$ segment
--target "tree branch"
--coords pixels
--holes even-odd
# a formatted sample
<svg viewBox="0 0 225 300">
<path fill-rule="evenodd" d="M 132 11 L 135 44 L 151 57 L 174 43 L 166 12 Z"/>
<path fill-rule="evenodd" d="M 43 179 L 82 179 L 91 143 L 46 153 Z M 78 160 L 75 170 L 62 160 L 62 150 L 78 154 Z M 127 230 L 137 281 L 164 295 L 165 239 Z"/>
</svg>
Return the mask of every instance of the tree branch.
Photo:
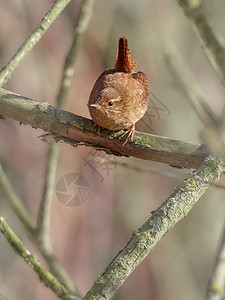
<svg viewBox="0 0 225 300">
<path fill-rule="evenodd" d="M 8 225 L 5 221 L 4 218 L 0 217 L 0 229 L 1 231 L 4 235 L 8 242 L 15 252 L 24 258 L 24 259 L 31 268 L 37 273 L 39 277 L 41 282 L 43 282 L 45 286 L 50 288 L 58 297 L 64 300 L 79 300 L 80 298 L 70 293 L 64 285 L 60 284 L 58 280 L 49 272 L 43 268 L 37 260 L 35 256 L 29 252 L 29 251 Z"/>
<path fill-rule="evenodd" d="M 0 166 L 0 182 L 1 192 L 8 198 L 6 199 L 10 199 L 11 206 L 12 206 L 14 211 L 18 217 L 29 234 L 33 232 L 33 225 L 34 225 L 30 215 L 12 187 L 1 165 Z"/>
<path fill-rule="evenodd" d="M 179 88 L 187 98 L 197 115 L 202 122 L 205 127 L 208 128 L 210 127 L 213 128 L 218 124 L 218 119 L 205 100 L 201 92 L 190 71 L 187 66 L 184 62 L 180 54 L 176 48 L 167 46 L 165 56 L 166 61 L 173 76 L 175 82 Z"/>
<path fill-rule="evenodd" d="M 137 132 L 135 133 L 133 142 L 129 142 L 122 147 L 123 142 L 122 131 L 115 131 L 103 130 L 99 136 L 92 120 L 55 108 L 46 102 L 38 102 L 3 89 L 0 89 L 0 115 L 14 119 L 22 123 L 31 125 L 32 127 L 42 129 L 47 132 L 55 134 L 55 138 L 61 139 L 75 146 L 82 145 L 91 146 L 97 149 L 106 151 L 108 153 L 124 156 L 131 156 L 143 159 L 166 163 L 175 167 L 196 168 L 201 164 L 210 152 L 206 146 L 201 144 L 181 141 L 164 137 Z"/>
<path fill-rule="evenodd" d="M 56 170 L 58 155 L 58 146 L 53 140 L 49 146 L 48 151 L 46 165 L 47 163 L 45 174 L 45 180 L 41 202 L 37 220 L 36 232 L 36 236 L 38 236 L 39 241 L 44 243 L 50 247 L 50 243 L 48 237 L 48 231 L 50 219 L 50 210 L 52 198 L 54 187 Z M 93 0 L 84 0 L 81 5 L 79 14 L 74 27 L 74 31 L 72 44 L 68 55 L 65 62 L 59 93 L 57 99 L 57 107 L 62 108 L 65 102 L 67 93 L 69 88 L 74 71 L 75 62 L 77 51 L 81 36 L 87 27 L 89 21 L 92 13 Z"/>
<path fill-rule="evenodd" d="M 64 9 L 69 3 L 72 0 L 55 0 L 51 8 L 47 13 L 39 24 L 23 43 L 18 50 L 6 65 L 1 69 L 0 74 L 0 87 L 2 87 L 8 80 L 11 76 L 12 74 L 19 65 L 23 58 L 28 54 L 35 44 L 39 41 L 56 18 Z"/>
<path fill-rule="evenodd" d="M 58 145 L 54 142 L 56 141 L 51 141 L 48 148 L 46 163 L 45 178 L 44 185 L 42 193 L 42 197 L 38 213 L 36 227 L 36 237 L 38 238 L 39 242 L 50 246 L 49 238 L 48 233 L 49 235 L 50 214 L 51 204 L 53 196 L 55 183 L 55 180 L 58 156 Z"/>
<path fill-rule="evenodd" d="M 207 103 L 203 97 L 190 72 L 177 51 L 173 48 L 169 48 L 167 51 L 166 59 L 175 80 L 178 84 L 179 88 L 183 91 L 199 118 L 202 122 L 204 126 L 204 131 L 200 134 L 203 140 L 207 145 L 211 152 L 216 154 L 217 156 L 225 158 L 224 155 L 225 143 L 224 128 L 224 113 L 220 117 L 216 117 L 216 116 Z"/>
<path fill-rule="evenodd" d="M 117 166 L 140 173 L 141 172 L 146 173 L 150 173 L 154 175 L 157 175 L 175 179 L 179 179 L 180 177 L 180 175 L 170 171 L 162 169 L 152 167 L 144 168 L 139 167 L 135 165 L 132 165 L 128 163 L 120 161 L 117 161 L 109 159 L 103 159 L 98 157 L 94 157 L 93 160 L 99 163 L 107 165 L 111 165 L 115 167 L 116 168 Z M 211 185 L 215 186 L 214 187 L 222 189 L 225 189 L 225 184 L 215 183 Z"/>
<path fill-rule="evenodd" d="M 220 300 L 224 299 L 225 293 L 225 227 L 224 227 L 222 236 L 222 240 L 221 245 L 218 252 L 213 270 L 208 287 L 207 294 L 207 300 Z"/>
<path fill-rule="evenodd" d="M 123 283 L 134 270 L 143 260 L 161 239 L 175 224 L 186 216 L 195 204 L 204 193 L 211 186 L 214 181 L 218 180 L 223 170 L 223 162 L 212 155 L 209 155 L 200 167 L 186 178 L 180 186 L 178 186 L 168 199 L 161 205 L 143 225 L 143 226 L 133 233 L 132 237 L 122 250 L 117 255 L 110 264 L 98 278 L 90 290 L 83 299 L 111 299 L 112 297 Z"/>
<path fill-rule="evenodd" d="M 38 243 L 38 248 L 46 260 L 50 269 L 57 277 L 71 292 L 78 292 L 75 288 L 73 283 L 69 276 L 56 259 L 53 253 L 49 238 L 49 234 L 50 212 L 53 195 L 56 173 L 58 154 L 58 146 L 55 141 L 51 141 L 48 149 L 46 165 L 45 178 L 41 202 L 38 214 L 35 234 L 35 242 Z M 93 0 L 83 0 L 74 28 L 73 39 L 69 53 L 66 59 L 63 71 L 59 92 L 57 99 L 57 107 L 61 109 L 64 105 L 68 91 L 74 72 L 75 62 L 78 48 L 82 35 L 86 29 L 92 13 Z"/>
<path fill-rule="evenodd" d="M 59 108 L 63 108 L 64 104 L 68 91 L 74 72 L 75 63 L 77 55 L 78 47 L 82 36 L 87 27 L 92 14 L 93 4 L 94 0 L 83 0 L 80 10 L 78 18 L 74 28 L 73 37 L 73 41 L 69 52 L 66 59 L 64 67 L 63 74 L 61 81 L 59 93 L 57 99 L 57 107 Z"/>
<path fill-rule="evenodd" d="M 48 265 L 50 270 L 70 292 L 79 296 L 80 296 L 79 292 L 66 272 L 59 263 L 57 259 L 53 253 L 51 248 L 50 243 L 44 241 L 40 239 L 40 235 L 34 226 L 31 218 L 29 214 L 24 206 L 22 202 L 18 197 L 16 193 L 10 183 L 0 164 L 0 184 L 1 190 L 11 205 L 16 214 L 24 226 L 27 231 L 29 236 L 33 241 L 37 247 Z"/>
<path fill-rule="evenodd" d="M 201 0 L 189 1 L 191 0 L 177 0 L 178 4 L 183 7 L 185 15 L 189 17 L 192 22 L 195 32 L 200 41 L 201 45 L 206 56 L 222 82 L 225 84 L 225 49 L 213 30 L 206 17 L 204 12 L 204 8 L 203 1 Z"/>
</svg>

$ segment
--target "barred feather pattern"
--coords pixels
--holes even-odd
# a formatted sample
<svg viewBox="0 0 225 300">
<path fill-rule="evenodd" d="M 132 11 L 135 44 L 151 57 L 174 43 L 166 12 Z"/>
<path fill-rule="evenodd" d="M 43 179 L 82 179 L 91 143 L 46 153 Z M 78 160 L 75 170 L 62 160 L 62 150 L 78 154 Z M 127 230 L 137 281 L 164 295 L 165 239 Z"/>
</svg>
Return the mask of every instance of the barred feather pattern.
<svg viewBox="0 0 225 300">
<path fill-rule="evenodd" d="M 130 49 L 126 37 L 121 37 L 119 40 L 118 54 L 115 63 L 115 71 L 118 72 L 132 73 L 134 70 L 136 66 L 136 62 L 131 58 L 130 53 Z"/>
<path fill-rule="evenodd" d="M 146 74 L 142 72 L 138 71 L 140 72 L 133 73 L 131 76 L 136 80 L 142 84 L 143 88 L 142 90 L 143 92 L 139 98 L 138 101 L 138 105 L 141 107 L 145 107 L 147 105 L 148 101 L 148 79 Z"/>
</svg>

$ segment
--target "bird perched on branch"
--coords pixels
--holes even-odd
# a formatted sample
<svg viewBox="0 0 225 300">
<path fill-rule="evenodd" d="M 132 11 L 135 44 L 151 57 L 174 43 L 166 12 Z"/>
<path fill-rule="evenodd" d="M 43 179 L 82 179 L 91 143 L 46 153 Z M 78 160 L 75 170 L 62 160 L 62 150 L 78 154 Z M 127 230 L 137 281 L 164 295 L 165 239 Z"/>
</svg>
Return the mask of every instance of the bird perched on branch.
<svg viewBox="0 0 225 300">
<path fill-rule="evenodd" d="M 142 118 L 146 111 L 148 106 L 148 83 L 147 76 L 142 72 L 134 72 L 137 63 L 130 57 L 130 51 L 126 37 L 121 37 L 119 40 L 118 54 L 116 59 L 114 68 L 105 70 L 98 78 L 93 87 L 89 97 L 88 107 L 92 119 L 97 125 L 110 130 L 116 130 L 127 129 L 123 135 L 128 134 L 123 144 L 124 146 L 129 138 L 133 139 L 135 128 L 135 123 Z"/>
</svg>

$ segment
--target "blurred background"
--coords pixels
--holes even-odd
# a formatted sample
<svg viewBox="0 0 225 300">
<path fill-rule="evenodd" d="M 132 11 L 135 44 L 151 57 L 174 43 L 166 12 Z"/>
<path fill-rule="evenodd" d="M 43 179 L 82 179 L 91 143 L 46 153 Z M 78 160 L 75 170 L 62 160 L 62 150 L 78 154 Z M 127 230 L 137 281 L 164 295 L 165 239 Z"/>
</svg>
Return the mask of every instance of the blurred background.
<svg viewBox="0 0 225 300">
<path fill-rule="evenodd" d="M 205 57 L 189 22 L 175 0 L 107 0 L 95 0 L 93 16 L 80 44 L 73 81 L 68 96 L 65 109 L 89 118 L 87 103 L 90 91 L 95 81 L 103 70 L 114 65 L 119 37 L 126 35 L 128 39 L 132 56 L 138 63 L 137 69 L 146 73 L 149 78 L 150 89 L 158 98 L 150 96 L 149 109 L 145 116 L 137 125 L 138 130 L 181 140 L 201 143 L 201 133 L 204 127 L 186 97 L 180 90 L 175 81 L 165 58 L 166 51 L 175 46 L 190 70 L 203 95 L 205 100 L 216 114 L 220 113 L 224 105 L 224 89 Z M 139 228 L 156 208 L 165 201 L 190 170 L 175 169 L 167 165 L 133 158 L 123 158 L 110 156 L 85 147 L 74 148 L 61 142 L 56 182 L 56 190 L 52 204 L 50 238 L 55 254 L 83 295 L 88 291 L 97 277 L 129 239 L 133 231 Z M 175 226 L 158 244 L 150 254 L 133 273 L 113 299 L 195 300 L 204 299 L 208 282 L 223 230 L 225 211 L 225 190 L 212 187 L 200 200 L 187 217 Z M 22 62 L 4 88 L 39 101 L 46 101 L 54 105 L 58 90 L 64 62 L 71 44 L 72 30 L 82 1 L 72 1 L 62 14 L 58 17 L 42 39 Z M 41 199 L 48 145 L 38 138 L 44 131 L 21 125 L 12 119 L 0 120 L 0 160 L 14 188 L 35 220 Z M 0 67 L 4 66 L 32 30 L 38 24 L 53 2 L 44 0 L 34 1 L 0 0 Z M 4 237 L 0 234 L 0 293 L 11 299 L 57 299 L 54 294 L 40 283 L 38 277 L 33 271 L 9 246 Z M 0 203 L 0 213 L 22 240 L 31 252 L 36 253 L 40 260 L 44 264 L 36 249 L 30 241 L 23 227 L 7 202 L 1 194 Z M 223 0 L 206 0 L 205 4 L 208 17 L 216 32 L 224 37 L 225 29 L 224 15 L 225 4 Z M 120 167 L 121 162 L 141 169 L 154 168 L 161 172 L 169 172 L 173 178 L 142 171 L 137 172 L 127 167 Z M 75 197 L 66 203 L 60 193 L 64 188 L 64 193 Z M 70 187 L 71 179 L 78 181 L 74 188 Z M 225 183 L 224 177 L 219 182 Z"/>
</svg>

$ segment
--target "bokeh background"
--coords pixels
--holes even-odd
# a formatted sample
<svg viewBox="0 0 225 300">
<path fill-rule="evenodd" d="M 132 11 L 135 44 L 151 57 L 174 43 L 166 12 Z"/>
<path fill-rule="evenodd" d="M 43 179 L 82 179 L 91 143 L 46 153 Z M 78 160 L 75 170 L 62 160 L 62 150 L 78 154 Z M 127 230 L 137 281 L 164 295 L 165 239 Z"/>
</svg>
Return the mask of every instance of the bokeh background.
<svg viewBox="0 0 225 300">
<path fill-rule="evenodd" d="M 73 79 L 65 109 L 89 118 L 87 103 L 90 91 L 96 79 L 105 68 L 112 67 L 116 57 L 119 36 L 127 36 L 130 45 L 132 57 L 138 62 L 138 69 L 146 73 L 149 78 L 150 89 L 159 99 L 150 96 L 150 108 L 145 117 L 137 125 L 138 130 L 187 141 L 200 142 L 203 126 L 187 99 L 180 91 L 165 60 L 165 52 L 175 45 L 189 68 L 205 99 L 215 113 L 219 115 L 224 105 L 224 89 L 205 57 L 189 22 L 175 0 L 106 0 L 96 0 L 92 19 L 80 45 Z M 83 190 L 90 193 L 84 198 L 81 190 L 67 190 L 86 200 L 80 206 L 72 207 L 62 204 L 55 192 L 52 206 L 50 236 L 55 254 L 83 295 L 88 291 L 97 277 L 131 236 L 132 232 L 140 227 L 154 210 L 168 197 L 190 170 L 177 170 L 167 165 L 131 158 L 112 157 L 85 147 L 73 148 L 66 144 L 61 143 L 56 183 L 68 173 L 81 174 L 89 184 Z M 204 299 L 207 285 L 222 234 L 225 212 L 225 191 L 221 189 L 211 188 L 202 198 L 185 219 L 180 222 L 164 237 L 150 254 L 127 280 L 113 299 L 195 300 Z M 78 13 L 81 1 L 72 1 L 47 32 L 41 41 L 22 62 L 5 87 L 13 92 L 41 101 L 47 101 L 54 105 L 58 90 L 64 61 L 70 47 L 72 30 Z M 0 120 L 0 160 L 14 188 L 35 220 L 41 198 L 46 160 L 47 145 L 38 138 L 44 132 L 22 125 L 12 119 Z M 44 0 L 34 1 L 0 0 L 0 66 L 5 65 L 27 36 L 40 21 L 53 2 Z M 0 293 L 11 299 L 56 299 L 55 295 L 41 284 L 37 276 L 23 260 L 13 252 L 1 234 L 0 236 Z M 36 249 L 30 241 L 23 227 L 0 191 L 0 213 L 32 252 L 36 253 L 40 260 L 44 264 Z M 205 0 L 206 13 L 215 31 L 224 37 L 225 29 L 224 15 L 225 4 L 223 0 Z M 172 172 L 174 178 L 141 171 L 137 172 L 125 167 L 109 164 L 109 160 L 119 164 L 121 162 L 140 168 L 155 168 L 160 171 Z M 225 183 L 223 177 L 220 182 Z M 102 160 L 96 161 L 99 156 Z"/>
</svg>

